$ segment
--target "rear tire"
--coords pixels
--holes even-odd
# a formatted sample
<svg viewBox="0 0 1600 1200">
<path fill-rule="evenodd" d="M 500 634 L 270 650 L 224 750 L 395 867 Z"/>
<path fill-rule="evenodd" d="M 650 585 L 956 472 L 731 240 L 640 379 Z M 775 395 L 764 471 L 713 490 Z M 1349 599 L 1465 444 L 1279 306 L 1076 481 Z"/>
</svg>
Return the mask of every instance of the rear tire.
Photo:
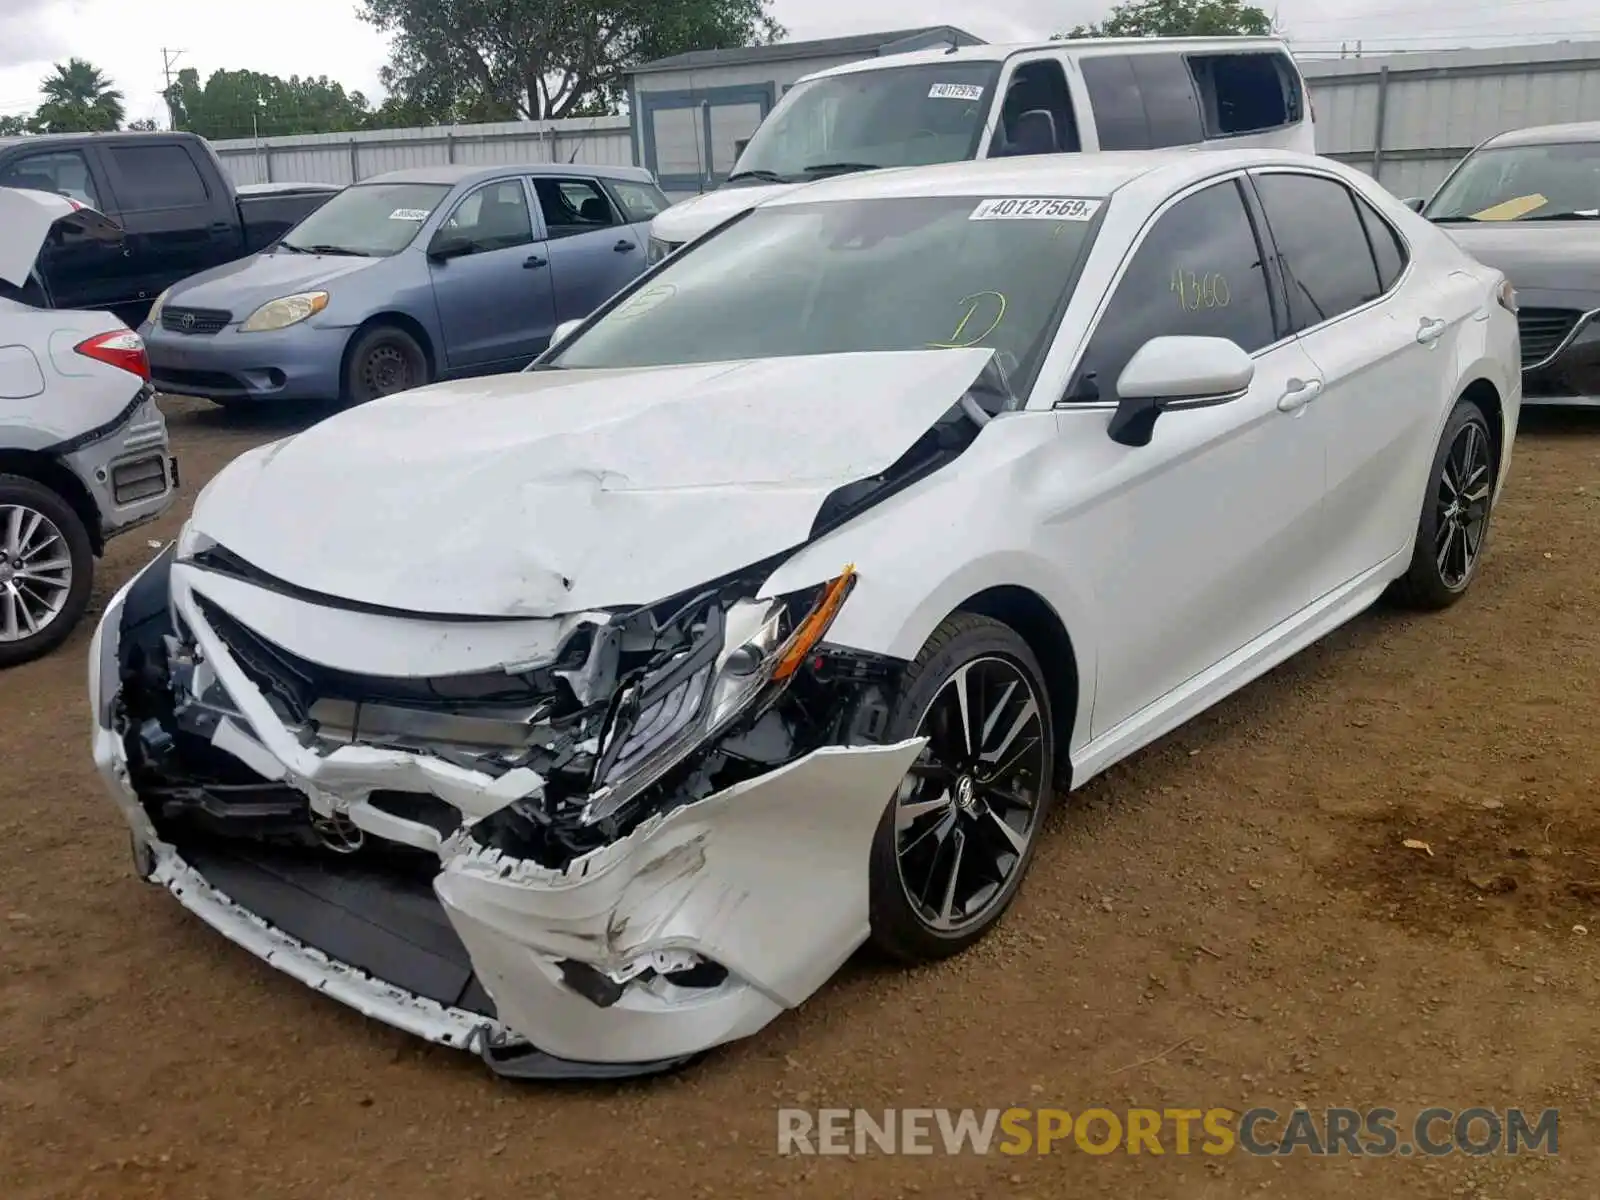
<svg viewBox="0 0 1600 1200">
<path fill-rule="evenodd" d="M 932 961 L 952 956 L 984 937 L 1008 911 L 1031 861 L 1050 804 L 1054 748 L 1050 700 L 1041 669 L 1029 645 L 1011 628 L 988 617 L 959 612 L 943 621 L 905 674 L 883 741 L 889 743 L 927 735 L 929 742 L 887 806 L 875 836 L 869 862 L 871 941 L 880 952 L 902 962 Z"/>
<path fill-rule="evenodd" d="M 1419 519 L 1413 557 L 1405 575 L 1394 583 L 1391 594 L 1399 604 L 1421 611 L 1438 611 L 1453 605 L 1466 593 L 1476 575 L 1487 543 L 1497 468 L 1487 415 L 1475 401 L 1464 399 L 1458 402 L 1446 424 L 1430 468 L 1428 487 Z"/>
<path fill-rule="evenodd" d="M 93 551 L 87 528 L 73 507 L 56 492 L 33 479 L 0 473 L 0 670 L 42 657 L 61 644 L 81 620 L 90 598 L 94 565 Z"/>
<path fill-rule="evenodd" d="M 414 337 L 395 325 L 376 325 L 358 334 L 346 356 L 341 400 L 348 404 L 360 404 L 426 384 L 430 381 L 427 356 Z"/>
</svg>

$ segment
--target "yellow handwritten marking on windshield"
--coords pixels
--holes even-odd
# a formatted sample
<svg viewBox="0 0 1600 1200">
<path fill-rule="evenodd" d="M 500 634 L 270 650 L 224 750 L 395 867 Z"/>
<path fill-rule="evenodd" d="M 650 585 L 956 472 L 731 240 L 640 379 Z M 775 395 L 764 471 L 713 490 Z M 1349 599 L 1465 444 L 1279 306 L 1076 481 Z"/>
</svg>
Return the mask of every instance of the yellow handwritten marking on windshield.
<svg viewBox="0 0 1600 1200">
<path fill-rule="evenodd" d="M 1178 268 L 1173 273 L 1169 289 L 1177 296 L 1181 308 L 1188 312 L 1227 307 L 1231 301 L 1231 293 L 1225 276 L 1219 273 L 1198 273 Z"/>
<path fill-rule="evenodd" d="M 1547 204 L 1547 198 L 1541 194 L 1535 193 L 1507 200 L 1470 215 L 1472 219 L 1486 221 L 1503 221 L 1514 220 Z"/>
<path fill-rule="evenodd" d="M 1007 308 L 1007 300 L 1004 294 L 996 291 L 983 291 L 961 298 L 957 303 L 967 307 L 949 342 L 927 342 L 928 348 L 968 348 L 976 345 L 994 332 L 1003 319 Z M 991 297 L 997 304 L 997 311 L 991 324 L 980 333 L 963 339 L 967 327 L 980 308 L 985 306 L 980 302 Z"/>
</svg>

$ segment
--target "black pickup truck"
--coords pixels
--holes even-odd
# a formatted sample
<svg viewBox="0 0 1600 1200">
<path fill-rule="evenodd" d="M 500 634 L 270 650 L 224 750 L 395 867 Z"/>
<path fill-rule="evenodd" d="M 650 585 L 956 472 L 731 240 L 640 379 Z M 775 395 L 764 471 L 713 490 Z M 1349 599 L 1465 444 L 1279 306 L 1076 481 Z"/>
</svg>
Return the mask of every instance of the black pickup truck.
<svg viewBox="0 0 1600 1200">
<path fill-rule="evenodd" d="M 130 132 L 126 133 L 45 135 L 0 139 L 0 186 L 58 192 L 107 215 L 121 226 L 125 235 L 121 244 L 55 239 L 41 253 L 41 269 L 56 307 L 109 309 L 135 328 L 159 293 L 183 278 L 252 253 L 270 244 L 341 189 L 335 184 L 268 184 L 235 190 L 210 145 L 196 134 L 177 132 Z"/>
</svg>

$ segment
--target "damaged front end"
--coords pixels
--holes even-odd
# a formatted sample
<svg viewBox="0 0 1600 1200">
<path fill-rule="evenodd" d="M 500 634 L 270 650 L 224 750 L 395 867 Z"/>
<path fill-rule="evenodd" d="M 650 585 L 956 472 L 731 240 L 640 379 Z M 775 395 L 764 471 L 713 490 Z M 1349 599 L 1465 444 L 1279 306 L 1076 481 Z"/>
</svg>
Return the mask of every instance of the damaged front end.
<svg viewBox="0 0 1600 1200">
<path fill-rule="evenodd" d="M 90 652 L 96 763 L 132 827 L 139 869 L 220 931 L 280 968 L 370 1015 L 440 1043 L 476 1050 L 501 1074 L 541 1077 L 651 1073 L 752 1032 L 813 993 L 867 937 L 867 855 L 874 828 L 922 743 L 881 744 L 902 664 L 827 644 L 824 635 L 854 585 L 854 569 L 796 595 L 761 598 L 771 562 L 650 606 L 528 621 L 431 621 L 311 595 L 266 575 L 220 546 L 194 543 L 168 549 L 111 602 Z M 426 662 L 444 640 L 480 648 L 473 671 L 395 673 L 396 661 Z M 335 624 L 352 632 L 335 651 L 302 632 Z M 481 647 L 516 643 L 521 660 L 497 659 Z"/>
</svg>

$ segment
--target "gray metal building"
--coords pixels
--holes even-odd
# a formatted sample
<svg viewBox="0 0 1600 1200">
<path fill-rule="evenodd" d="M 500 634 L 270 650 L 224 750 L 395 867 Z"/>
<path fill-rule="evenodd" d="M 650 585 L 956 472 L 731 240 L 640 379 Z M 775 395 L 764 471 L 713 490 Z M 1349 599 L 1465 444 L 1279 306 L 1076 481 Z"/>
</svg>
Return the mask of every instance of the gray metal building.
<svg viewBox="0 0 1600 1200">
<path fill-rule="evenodd" d="M 709 190 L 722 182 L 751 134 L 786 90 L 802 77 L 827 68 L 872 57 L 949 44 L 981 44 L 983 40 L 955 27 L 944 25 L 819 40 L 686 53 L 645 63 L 630 72 L 628 91 L 636 162 L 654 172 L 664 192 L 675 198 Z"/>
<path fill-rule="evenodd" d="M 1500 132 L 1529 126 L 1600 119 L 1600 42 L 1565 42 L 1440 52 L 1412 53 L 1301 63 L 1315 111 L 1318 151 L 1364 170 L 1401 197 L 1430 195 L 1456 162 L 1481 141 Z"/>
</svg>

